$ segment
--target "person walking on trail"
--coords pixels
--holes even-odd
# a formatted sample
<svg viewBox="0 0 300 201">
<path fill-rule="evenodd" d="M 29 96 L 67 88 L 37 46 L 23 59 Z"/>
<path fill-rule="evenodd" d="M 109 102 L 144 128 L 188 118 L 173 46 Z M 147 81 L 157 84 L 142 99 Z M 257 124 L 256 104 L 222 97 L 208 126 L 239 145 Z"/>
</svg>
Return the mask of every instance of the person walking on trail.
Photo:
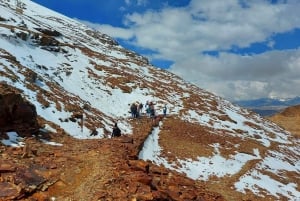
<svg viewBox="0 0 300 201">
<path fill-rule="evenodd" d="M 111 134 L 112 139 L 114 137 L 120 137 L 121 135 L 121 131 L 118 126 L 117 123 L 115 123 Z"/>
</svg>

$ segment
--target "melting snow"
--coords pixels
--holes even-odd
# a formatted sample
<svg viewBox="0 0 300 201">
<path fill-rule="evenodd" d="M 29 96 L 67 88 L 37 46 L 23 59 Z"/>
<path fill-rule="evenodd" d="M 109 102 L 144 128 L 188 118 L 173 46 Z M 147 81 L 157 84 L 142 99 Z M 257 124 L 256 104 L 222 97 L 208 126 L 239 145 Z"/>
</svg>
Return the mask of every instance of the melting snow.
<svg viewBox="0 0 300 201">
<path fill-rule="evenodd" d="M 300 193 L 297 189 L 297 184 L 293 183 L 284 184 L 271 178 L 267 175 L 262 174 L 259 170 L 270 171 L 274 174 L 278 175 L 283 171 L 289 171 L 300 172 L 300 161 L 296 161 L 295 164 L 289 164 L 283 159 L 283 155 L 274 152 L 270 153 L 272 157 L 261 158 L 261 156 L 258 149 L 253 149 L 253 155 L 242 153 L 237 153 L 234 155 L 230 155 L 228 159 L 221 156 L 219 151 L 220 145 L 218 144 L 212 144 L 216 153 L 211 157 L 198 157 L 198 159 L 194 161 L 190 159 L 186 160 L 177 160 L 172 163 L 168 162 L 168 159 L 162 157 L 161 154 L 162 149 L 158 144 L 161 122 L 160 127 L 155 128 L 152 133 L 145 141 L 144 146 L 139 155 L 139 158 L 145 160 L 149 160 L 157 164 L 162 165 L 172 170 L 184 173 L 189 177 L 193 179 L 208 180 L 212 175 L 220 178 L 233 175 L 239 172 L 248 161 L 255 160 L 262 160 L 256 171 L 252 170 L 246 174 L 242 175 L 239 180 L 234 185 L 237 190 L 245 194 L 247 189 L 259 195 L 260 195 L 261 189 L 265 189 L 271 195 L 278 197 L 283 195 L 291 200 L 298 201 L 300 197 Z"/>
<path fill-rule="evenodd" d="M 45 144 L 46 144 L 54 146 L 63 146 L 63 144 L 55 142 L 53 142 L 41 139 L 41 141 Z"/>
<path fill-rule="evenodd" d="M 26 144 L 23 142 L 22 143 L 23 138 L 19 136 L 16 132 L 8 132 L 6 133 L 9 139 L 0 140 L 2 141 L 0 142 L 7 146 L 18 147 L 22 147 Z"/>
<path fill-rule="evenodd" d="M 241 180 L 235 184 L 236 189 L 241 192 L 246 193 L 246 189 L 250 190 L 255 193 L 259 195 L 260 190 L 259 188 L 267 190 L 270 194 L 275 196 L 277 197 L 282 196 L 282 195 L 286 197 L 290 200 L 299 201 L 300 197 L 300 193 L 297 189 L 297 184 L 291 183 L 286 183 L 288 184 L 281 183 L 271 178 L 267 175 L 261 174 L 263 173 L 256 171 L 258 170 L 255 170 L 243 176 L 239 179 Z"/>
</svg>

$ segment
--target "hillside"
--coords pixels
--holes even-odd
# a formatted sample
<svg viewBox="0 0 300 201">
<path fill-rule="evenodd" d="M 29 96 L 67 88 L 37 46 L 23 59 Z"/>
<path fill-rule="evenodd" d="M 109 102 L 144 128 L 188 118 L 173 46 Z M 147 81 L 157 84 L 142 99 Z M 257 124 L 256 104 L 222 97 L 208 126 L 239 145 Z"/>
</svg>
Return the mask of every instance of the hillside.
<svg viewBox="0 0 300 201">
<path fill-rule="evenodd" d="M 289 131 L 293 134 L 299 137 L 300 135 L 300 123 L 299 125 L 300 119 L 300 105 L 295 105 L 297 106 L 292 106 L 285 109 L 281 112 L 270 117 L 268 118 L 279 125 L 288 131 Z"/>
<path fill-rule="evenodd" d="M 25 146 L 32 146 L 38 153 L 30 158 L 21 159 L 21 148 L 13 148 L 8 145 L 1 145 L 1 161 L 14 161 L 8 177 L 1 171 L 0 186 L 19 184 L 15 179 L 19 165 L 28 166 L 32 160 L 36 171 L 42 174 L 46 168 L 43 177 L 48 180 L 54 174 L 56 179 L 42 189 L 48 194 L 66 200 L 93 200 L 102 199 L 113 200 L 121 190 L 128 198 L 138 193 L 150 195 L 138 200 L 187 200 L 179 197 L 188 195 L 189 190 L 193 196 L 190 200 L 297 200 L 300 196 L 300 168 L 299 139 L 275 124 L 250 111 L 246 110 L 185 81 L 172 73 L 152 66 L 147 59 L 122 47 L 110 37 L 94 30 L 74 20 L 36 4 L 28 0 L 22 0 L 17 4 L 12 0 L 0 1 L 0 78 L 1 86 L 8 86 L 21 93 L 22 97 L 33 104 L 36 108 L 38 121 L 42 129 L 30 140 L 24 139 Z M 154 102 L 157 113 L 161 115 L 164 104 L 168 106 L 168 115 L 157 126 L 152 128 L 146 115 L 140 120 L 130 118 L 129 108 L 132 103 L 137 101 L 144 103 L 148 101 Z M 160 182 L 164 188 L 158 188 L 156 175 L 148 170 L 137 173 L 148 177 L 135 180 L 133 192 L 128 190 L 133 174 L 127 172 L 130 161 L 129 155 L 142 164 L 144 160 L 151 166 L 162 166 L 158 172 L 164 180 Z M 97 198 L 88 197 L 109 188 L 111 183 L 117 185 L 120 180 L 125 181 L 127 190 L 118 187 Z M 120 140 L 110 139 L 110 134 L 115 121 L 124 133 Z M 12 130 L 2 128 L 1 140 L 2 144 Z M 175 175 L 183 179 L 165 182 L 166 176 Z M 32 135 L 21 130 L 13 130 L 21 137 Z M 83 186 L 85 185 L 97 188 L 91 195 Z M 129 146 L 137 153 L 130 154 L 126 151 Z M 130 143 L 121 143 L 127 138 L 131 139 Z M 96 163 L 97 158 L 101 158 L 101 164 Z M 119 157 L 114 148 L 122 153 Z M 54 147 L 45 142 L 51 141 Z M 89 166 L 93 167 L 89 174 Z M 77 197 L 71 198 L 75 192 Z"/>
</svg>

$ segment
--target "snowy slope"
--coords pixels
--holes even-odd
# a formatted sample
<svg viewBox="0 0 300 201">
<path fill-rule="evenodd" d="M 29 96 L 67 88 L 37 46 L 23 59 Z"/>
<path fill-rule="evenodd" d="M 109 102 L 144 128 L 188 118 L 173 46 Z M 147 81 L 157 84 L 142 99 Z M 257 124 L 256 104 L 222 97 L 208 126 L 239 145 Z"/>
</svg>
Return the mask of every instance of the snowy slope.
<svg viewBox="0 0 300 201">
<path fill-rule="evenodd" d="M 105 80 L 101 80 L 102 77 L 120 79 L 122 78 L 122 72 L 116 68 L 126 68 L 136 74 L 142 73 L 142 76 L 150 81 L 154 81 L 149 70 L 149 66 L 143 68 L 137 66 L 136 62 L 143 62 L 143 58 L 135 55 L 130 57 L 125 54 L 133 54 L 117 45 L 111 45 L 107 43 L 116 43 L 100 33 L 95 32 L 87 27 L 70 19 L 37 5 L 30 1 L 22 1 L 24 4 L 23 14 L 16 13 L 15 9 L 14 1 L 5 1 L 0 8 L 1 17 L 5 19 L 2 23 L 1 30 L 1 47 L 6 47 L 1 51 L 3 56 L 8 57 L 16 57 L 18 62 L 18 66 L 11 69 L 10 73 L 18 76 L 17 81 L 1 77 L 2 80 L 23 90 L 26 97 L 33 102 L 38 102 L 37 97 L 37 90 L 31 90 L 26 87 L 25 75 L 21 73 L 27 68 L 38 74 L 39 78 L 35 84 L 40 90 L 45 90 L 50 92 L 51 88 L 47 82 L 56 82 L 60 88 L 60 90 L 64 90 L 68 95 L 75 97 L 74 104 L 81 106 L 85 103 L 89 103 L 93 107 L 98 109 L 108 117 L 103 119 L 102 125 L 109 128 L 113 120 L 127 116 L 128 104 L 137 100 L 145 102 L 150 97 L 144 94 L 151 94 L 151 90 L 136 88 L 133 94 L 127 93 L 123 93 L 120 89 L 113 86 L 108 86 Z M 37 107 L 38 113 L 46 119 L 59 124 L 63 128 L 77 137 L 81 137 L 85 138 L 89 136 L 89 129 L 85 129 L 81 134 L 79 127 L 70 126 L 59 121 L 59 118 L 64 119 L 70 116 L 70 112 L 62 111 L 57 110 L 56 105 L 52 103 L 46 108 Z M 41 39 L 42 34 L 35 31 L 40 28 L 52 30 L 59 30 L 62 36 L 54 38 L 61 44 L 56 47 L 47 47 L 59 49 L 59 52 L 45 50 L 43 46 L 37 47 L 36 43 L 31 37 L 38 33 Z M 25 41 L 15 36 L 19 33 L 26 33 L 28 39 Z M 10 61 L 3 60 L 3 66 L 10 66 Z M 88 30 L 101 39 L 99 40 L 89 35 Z M 95 57 L 93 58 L 89 55 L 89 51 L 94 51 Z M 20 24 L 26 27 L 26 30 L 18 28 Z M 125 122 L 122 129 L 125 129 L 129 127 Z M 110 73 L 117 70 L 120 75 Z M 104 130 L 98 129 L 99 133 L 103 134 Z M 99 59 L 102 53 L 105 58 Z M 116 60 L 125 60 L 122 63 Z M 124 85 L 132 84 L 129 82 Z M 130 133 L 130 129 L 126 132 Z"/>
<path fill-rule="evenodd" d="M 0 6 L 0 80 L 23 91 L 22 95 L 36 106 L 38 115 L 47 121 L 52 122 L 76 138 L 99 138 L 106 137 L 111 130 L 114 121 L 118 121 L 123 132 L 129 135 L 133 133 L 128 113 L 130 104 L 136 101 L 144 103 L 149 100 L 155 102 L 158 113 L 166 103 L 169 110 L 169 115 L 178 121 L 197 126 L 216 138 L 213 142 L 204 144 L 207 149 L 212 150 L 209 156 L 198 155 L 197 159 L 179 157 L 171 161 L 161 153 L 168 150 L 160 144 L 159 139 L 164 130 L 164 123 L 153 131 L 140 155 L 144 159 L 148 159 L 172 169 L 186 173 L 190 178 L 210 181 L 212 177 L 216 177 L 220 180 L 234 177 L 230 188 L 242 193 L 252 193 L 261 196 L 270 195 L 279 200 L 283 198 L 293 200 L 300 198 L 299 182 L 300 176 L 300 141 L 273 123 L 262 118 L 258 115 L 236 106 L 225 100 L 186 82 L 175 75 L 163 70 L 156 68 L 149 64 L 147 59 L 121 47 L 113 39 L 74 20 L 40 6 L 28 0 L 22 0 L 20 5 L 16 5 L 14 0 L 2 0 Z M 80 120 L 70 121 L 71 116 L 78 114 L 84 114 L 84 125 L 81 129 Z M 245 145 L 250 143 L 254 145 L 247 151 L 243 150 Z M 93 129 L 98 131 L 98 136 L 90 136 Z M 171 129 L 171 133 L 178 132 Z"/>
</svg>

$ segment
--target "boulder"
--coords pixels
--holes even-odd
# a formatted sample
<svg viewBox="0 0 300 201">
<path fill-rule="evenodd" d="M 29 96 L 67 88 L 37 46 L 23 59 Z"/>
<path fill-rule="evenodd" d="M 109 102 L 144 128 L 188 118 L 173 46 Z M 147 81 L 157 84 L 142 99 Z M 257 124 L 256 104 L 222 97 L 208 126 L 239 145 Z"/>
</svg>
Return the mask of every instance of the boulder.
<svg viewBox="0 0 300 201">
<path fill-rule="evenodd" d="M 23 98 L 20 93 L 10 88 L 6 85 L 0 84 L 0 126 L 1 132 L 5 132 L 13 130 L 19 133 L 19 135 L 32 133 L 36 132 L 39 128 L 37 120 L 37 114 L 35 106 L 29 102 L 24 99 Z"/>
</svg>

